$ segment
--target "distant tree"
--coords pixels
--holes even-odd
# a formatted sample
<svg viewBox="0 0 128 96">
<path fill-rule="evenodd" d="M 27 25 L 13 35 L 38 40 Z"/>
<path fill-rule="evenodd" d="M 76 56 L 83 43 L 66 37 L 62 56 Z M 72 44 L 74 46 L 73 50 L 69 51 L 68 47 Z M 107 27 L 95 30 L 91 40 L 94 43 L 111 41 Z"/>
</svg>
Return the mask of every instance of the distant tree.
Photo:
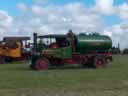
<svg viewBox="0 0 128 96">
<path fill-rule="evenodd" d="M 112 54 L 120 54 L 121 53 L 120 48 L 112 47 Z"/>
<path fill-rule="evenodd" d="M 123 54 L 128 54 L 128 48 L 126 48 L 123 50 Z"/>
</svg>

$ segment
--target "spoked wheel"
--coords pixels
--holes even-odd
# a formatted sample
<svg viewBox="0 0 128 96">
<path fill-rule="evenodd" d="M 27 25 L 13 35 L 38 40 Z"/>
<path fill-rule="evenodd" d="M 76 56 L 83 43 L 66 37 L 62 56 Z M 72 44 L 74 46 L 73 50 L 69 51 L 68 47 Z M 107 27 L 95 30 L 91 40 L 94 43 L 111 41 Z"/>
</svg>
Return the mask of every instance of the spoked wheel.
<svg viewBox="0 0 128 96">
<path fill-rule="evenodd" d="M 106 66 L 105 58 L 101 56 L 96 56 L 94 59 L 94 67 L 97 69 L 105 68 Z"/>
<path fill-rule="evenodd" d="M 42 58 L 42 59 L 37 60 L 35 65 L 35 69 L 38 70 L 44 70 L 48 68 L 49 63 L 47 59 L 46 58 Z"/>
</svg>

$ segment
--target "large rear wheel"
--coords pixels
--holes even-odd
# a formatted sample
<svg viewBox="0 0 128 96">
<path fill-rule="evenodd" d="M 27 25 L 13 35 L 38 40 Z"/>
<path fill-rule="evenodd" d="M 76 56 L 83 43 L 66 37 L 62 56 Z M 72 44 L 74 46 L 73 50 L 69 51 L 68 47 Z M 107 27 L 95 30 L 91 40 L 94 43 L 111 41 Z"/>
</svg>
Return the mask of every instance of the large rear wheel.
<svg viewBox="0 0 128 96">
<path fill-rule="evenodd" d="M 35 64 L 35 69 L 38 70 L 44 70 L 48 68 L 49 64 L 49 63 L 48 59 L 44 58 L 40 58 L 42 59 L 37 60 Z"/>
<path fill-rule="evenodd" d="M 96 69 L 99 69 L 107 67 L 106 66 L 106 64 L 104 56 L 98 56 L 94 57 L 94 59 L 93 64 Z"/>
</svg>

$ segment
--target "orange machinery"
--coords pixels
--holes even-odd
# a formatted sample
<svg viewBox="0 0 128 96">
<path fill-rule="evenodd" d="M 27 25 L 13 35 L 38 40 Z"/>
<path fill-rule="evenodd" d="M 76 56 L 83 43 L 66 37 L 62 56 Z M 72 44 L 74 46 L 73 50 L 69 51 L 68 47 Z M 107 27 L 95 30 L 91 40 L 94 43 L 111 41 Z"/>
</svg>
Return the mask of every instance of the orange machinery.
<svg viewBox="0 0 128 96">
<path fill-rule="evenodd" d="M 25 49 L 26 48 L 30 48 L 30 43 L 26 41 L 30 40 L 30 37 L 4 37 L 3 41 L 0 42 L 0 64 L 6 63 L 5 62 L 5 61 L 20 60 L 24 59 L 28 59 L 29 56 L 30 58 L 30 52 L 26 52 Z M 23 42 L 25 42 L 25 45 L 23 45 Z"/>
</svg>

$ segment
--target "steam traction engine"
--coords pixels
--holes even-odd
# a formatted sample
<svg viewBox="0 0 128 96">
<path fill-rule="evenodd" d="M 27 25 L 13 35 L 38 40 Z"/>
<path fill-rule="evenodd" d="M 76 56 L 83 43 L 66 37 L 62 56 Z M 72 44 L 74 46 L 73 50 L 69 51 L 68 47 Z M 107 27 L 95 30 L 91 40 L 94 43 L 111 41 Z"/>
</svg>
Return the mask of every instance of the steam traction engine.
<svg viewBox="0 0 128 96">
<path fill-rule="evenodd" d="M 76 35 L 72 32 L 71 31 L 66 35 L 48 35 L 38 36 L 37 33 L 34 33 L 34 46 L 32 52 L 32 56 L 30 68 L 33 69 L 38 70 L 42 70 L 46 69 L 50 66 L 61 66 L 65 64 L 80 64 L 84 66 L 89 65 L 95 68 L 102 68 L 106 67 L 107 63 L 111 61 L 112 61 L 112 55 L 110 51 L 112 46 L 112 41 L 110 37 L 102 35 L 96 34 L 89 34 L 89 35 L 82 33 L 78 35 Z"/>
</svg>

